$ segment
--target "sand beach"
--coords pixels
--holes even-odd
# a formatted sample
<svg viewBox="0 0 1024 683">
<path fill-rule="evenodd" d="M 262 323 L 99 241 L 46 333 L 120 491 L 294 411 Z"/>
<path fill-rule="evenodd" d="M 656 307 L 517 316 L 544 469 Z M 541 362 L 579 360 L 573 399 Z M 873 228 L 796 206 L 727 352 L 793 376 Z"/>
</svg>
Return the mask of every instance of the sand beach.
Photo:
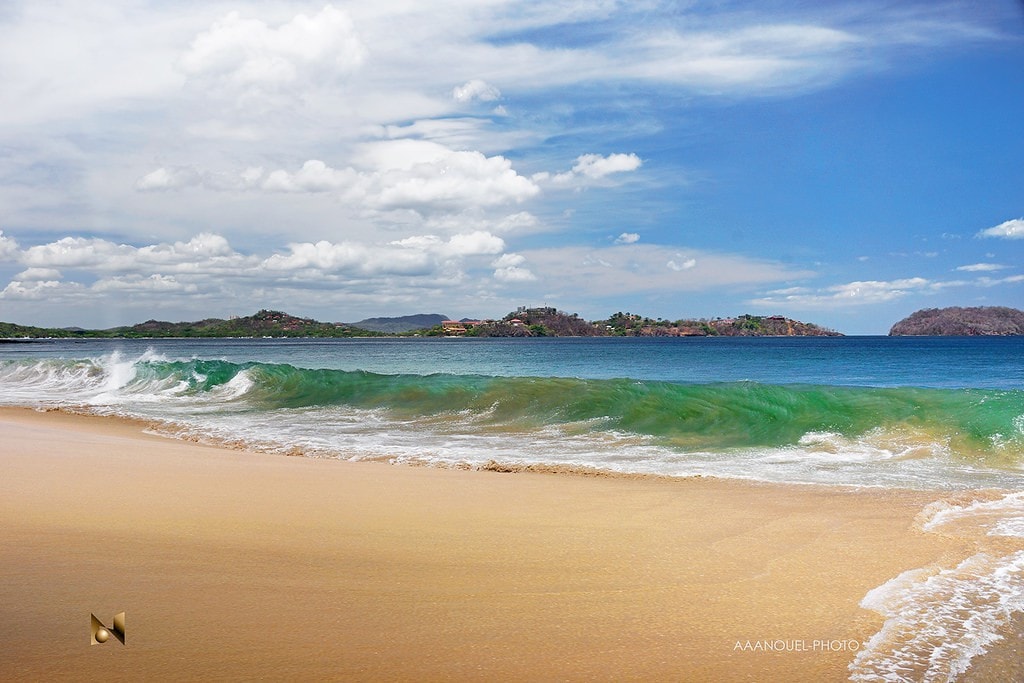
<svg viewBox="0 0 1024 683">
<path fill-rule="evenodd" d="M 880 616 L 857 605 L 868 591 L 909 568 L 952 563 L 971 552 L 964 539 L 920 532 L 913 520 L 935 492 L 849 490 L 717 480 L 470 471 L 269 455 L 196 444 L 146 434 L 144 422 L 11 408 L 0 410 L 3 475 L 0 479 L 0 610 L 8 634 L 0 674 L 4 680 L 534 680 L 843 681 L 857 648 L 880 628 Z M 126 612 L 126 644 L 90 645 L 90 613 L 104 621 Z"/>
</svg>

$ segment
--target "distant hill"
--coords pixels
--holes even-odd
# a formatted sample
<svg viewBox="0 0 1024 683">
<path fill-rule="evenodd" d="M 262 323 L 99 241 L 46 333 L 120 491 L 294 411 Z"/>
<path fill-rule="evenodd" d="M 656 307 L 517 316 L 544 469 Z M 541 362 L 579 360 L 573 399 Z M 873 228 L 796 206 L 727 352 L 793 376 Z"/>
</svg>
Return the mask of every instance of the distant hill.
<svg viewBox="0 0 1024 683">
<path fill-rule="evenodd" d="M 442 325 L 448 318 L 439 314 L 423 314 L 398 317 L 369 318 L 353 324 L 320 322 L 309 318 L 300 318 L 280 311 L 262 310 L 253 315 L 228 319 L 211 318 L 189 322 L 172 322 L 151 320 L 133 325 L 100 330 L 73 328 L 38 328 L 0 322 L 0 338 L 16 339 L 35 338 L 115 338 L 204 337 L 362 337 L 407 334 L 411 332 L 433 336 L 516 337 L 653 336 L 836 336 L 840 333 L 814 325 L 778 316 L 741 315 L 735 318 L 723 318 L 669 321 L 620 312 L 607 319 L 594 322 L 548 307 L 535 308 L 521 307 L 499 320 L 470 320 Z"/>
<path fill-rule="evenodd" d="M 127 327 L 115 328 L 105 331 L 113 336 L 136 337 L 336 337 L 367 336 L 368 331 L 346 324 L 321 322 L 308 318 L 300 318 L 280 311 L 260 310 L 254 315 L 226 320 L 213 318 L 192 322 L 171 323 L 153 320 Z"/>
<path fill-rule="evenodd" d="M 889 336 L 979 336 L 996 335 L 1000 336 L 1024 334 L 1024 311 L 1006 307 L 950 307 L 939 309 L 925 309 L 917 311 L 894 325 L 889 332 Z"/>
<path fill-rule="evenodd" d="M 111 338 L 204 337 L 334 337 L 375 336 L 379 333 L 340 323 L 326 323 L 306 318 L 300 318 L 278 311 L 262 310 L 253 315 L 226 320 L 213 318 L 190 322 L 171 322 L 152 320 L 134 325 L 100 330 L 90 330 L 75 328 L 60 329 L 29 327 L 0 323 L 0 336 L 14 338 Z"/>
<path fill-rule="evenodd" d="M 66 330 L 34 327 L 30 326 L 24 326 L 11 323 L 0 322 L 0 338 L 10 339 L 25 338 L 60 338 L 77 336 L 73 330 Z"/>
<path fill-rule="evenodd" d="M 391 334 L 431 328 L 441 324 L 448 317 L 438 314 L 418 314 L 398 317 L 379 317 L 366 319 L 353 323 L 352 326 L 367 330 Z"/>
</svg>

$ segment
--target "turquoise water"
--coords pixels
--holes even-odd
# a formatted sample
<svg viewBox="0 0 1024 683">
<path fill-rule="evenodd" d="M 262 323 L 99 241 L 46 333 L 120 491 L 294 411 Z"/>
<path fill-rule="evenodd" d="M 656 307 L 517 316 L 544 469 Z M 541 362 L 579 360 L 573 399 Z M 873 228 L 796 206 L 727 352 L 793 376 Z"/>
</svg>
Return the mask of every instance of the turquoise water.
<svg viewBox="0 0 1024 683">
<path fill-rule="evenodd" d="M 855 338 L 625 339 L 89 340 L 0 345 L 0 403 L 68 407 L 152 419 L 167 431 L 258 448 L 344 458 L 477 466 L 493 461 L 514 465 L 542 464 L 672 476 L 707 475 L 802 483 L 930 488 L 1014 487 L 1024 475 L 1024 338 Z"/>
<path fill-rule="evenodd" d="M 710 476 L 832 486 L 910 488 L 934 491 L 935 502 L 921 512 L 921 532 L 964 535 L 977 543 L 977 554 L 947 566 L 911 569 L 866 594 L 862 606 L 883 616 L 885 625 L 850 661 L 853 681 L 955 681 L 996 643 L 1024 648 L 1021 616 L 1024 608 L 1024 338 L 853 338 L 453 340 L 449 339 L 73 341 L 0 344 L 0 405 L 52 407 L 145 418 L 162 434 L 312 456 L 465 467 L 542 466 L 668 476 Z"/>
<path fill-rule="evenodd" d="M 799 383 L 833 385 L 1024 389 L 1024 337 L 991 337 L 983 338 L 846 337 L 840 338 L 712 338 L 450 339 L 391 338 L 320 340 L 225 339 L 52 341 L 29 344 L 0 345 L 0 360 L 15 358 L 96 358 L 117 350 L 127 357 L 140 356 L 148 349 L 171 359 L 219 359 L 237 363 L 258 362 L 317 369 L 361 370 L 383 374 L 433 374 L 560 377 L 596 379 L 622 378 L 693 383 L 748 381 L 770 384 Z"/>
</svg>

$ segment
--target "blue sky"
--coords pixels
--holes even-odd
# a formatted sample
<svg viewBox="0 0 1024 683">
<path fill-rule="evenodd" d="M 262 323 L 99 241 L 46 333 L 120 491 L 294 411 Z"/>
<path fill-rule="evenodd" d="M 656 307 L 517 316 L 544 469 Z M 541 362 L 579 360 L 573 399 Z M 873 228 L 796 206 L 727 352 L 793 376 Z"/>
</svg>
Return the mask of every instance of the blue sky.
<svg viewBox="0 0 1024 683">
<path fill-rule="evenodd" d="M 155 2 L 116 0 L 96 8 L 73 2 L 6 2 L 0 20 L 0 320 L 25 324 L 103 327 L 150 319 L 187 320 L 274 308 L 333 322 L 435 311 L 455 318 L 500 316 L 520 305 L 552 305 L 594 320 L 620 310 L 665 318 L 784 314 L 854 334 L 878 334 L 918 307 L 1024 304 L 1024 4 L 1017 2 L 758 2 L 440 0 L 436 2 Z"/>
</svg>

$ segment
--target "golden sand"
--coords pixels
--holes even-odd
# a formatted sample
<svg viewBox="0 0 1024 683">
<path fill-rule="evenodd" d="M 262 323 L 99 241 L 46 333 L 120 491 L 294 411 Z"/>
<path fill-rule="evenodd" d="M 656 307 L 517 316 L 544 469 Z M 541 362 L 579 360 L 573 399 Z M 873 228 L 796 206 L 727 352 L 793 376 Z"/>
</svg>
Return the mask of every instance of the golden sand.
<svg viewBox="0 0 1024 683">
<path fill-rule="evenodd" d="M 525 472 L 507 473 L 434 469 L 287 457 L 221 449 L 146 435 L 139 424 L 108 418 L 0 409 L 0 621 L 5 627 L 0 673 L 1 680 L 189 680 L 818 681 L 845 680 L 855 648 L 880 628 L 880 617 L 857 606 L 865 593 L 905 570 L 965 555 L 964 542 L 918 531 L 912 521 L 933 495 L 913 492 L 858 492 L 815 487 L 764 485 L 709 479 L 607 478 Z M 106 624 L 120 611 L 126 612 L 126 644 L 90 645 L 90 613 Z"/>
</svg>

